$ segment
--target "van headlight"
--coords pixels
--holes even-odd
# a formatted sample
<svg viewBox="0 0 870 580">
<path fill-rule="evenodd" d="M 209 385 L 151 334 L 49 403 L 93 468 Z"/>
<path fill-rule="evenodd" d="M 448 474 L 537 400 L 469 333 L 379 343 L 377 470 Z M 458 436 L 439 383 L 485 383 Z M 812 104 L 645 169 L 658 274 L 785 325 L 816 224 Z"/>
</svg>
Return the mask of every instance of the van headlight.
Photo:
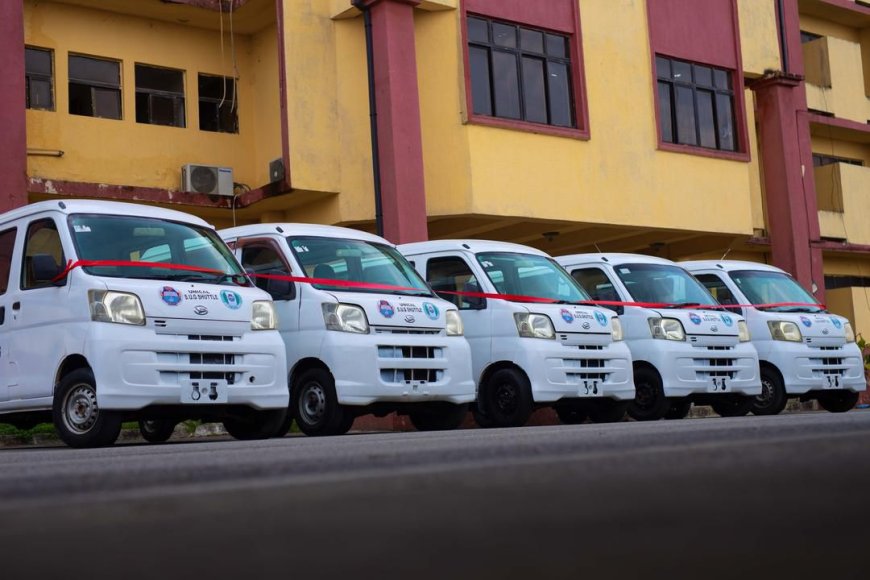
<svg viewBox="0 0 870 580">
<path fill-rule="evenodd" d="M 322 306 L 324 321 L 327 329 L 330 330 L 363 334 L 369 332 L 369 325 L 365 313 L 360 307 L 353 305 L 338 303 L 324 303 Z"/>
<path fill-rule="evenodd" d="M 652 337 L 656 339 L 661 339 L 677 341 L 685 341 L 686 336 L 684 328 L 682 324 L 678 319 L 670 318 L 649 318 L 648 320 Z"/>
<path fill-rule="evenodd" d="M 273 301 L 252 301 L 251 330 L 274 330 L 277 326 L 277 318 Z"/>
<path fill-rule="evenodd" d="M 446 317 L 446 330 L 448 336 L 462 336 L 464 333 L 464 329 L 461 317 L 458 311 L 454 310 L 447 310 L 445 315 Z"/>
<path fill-rule="evenodd" d="M 749 342 L 751 339 L 750 331 L 746 322 L 747 321 L 739 320 L 737 324 L 739 342 Z"/>
<path fill-rule="evenodd" d="M 768 325 L 773 339 L 785 341 L 800 342 L 802 341 L 802 336 L 798 326 L 795 323 L 787 321 L 768 321 Z"/>
<path fill-rule="evenodd" d="M 846 321 L 844 325 L 845 338 L 847 343 L 855 342 L 856 338 L 850 322 Z"/>
<path fill-rule="evenodd" d="M 621 322 L 617 316 L 613 316 L 611 319 L 612 331 L 612 341 L 623 341 L 623 330 L 621 324 Z"/>
<path fill-rule="evenodd" d="M 130 293 L 101 290 L 90 290 L 88 293 L 90 305 L 91 318 L 95 321 L 135 325 L 145 325 L 145 318 L 143 308 L 140 300 L 137 295 Z"/>
<path fill-rule="evenodd" d="M 552 322 L 548 316 L 542 314 L 522 313 L 515 313 L 514 316 L 519 335 L 522 337 L 548 339 L 555 339 L 555 331 Z"/>
</svg>

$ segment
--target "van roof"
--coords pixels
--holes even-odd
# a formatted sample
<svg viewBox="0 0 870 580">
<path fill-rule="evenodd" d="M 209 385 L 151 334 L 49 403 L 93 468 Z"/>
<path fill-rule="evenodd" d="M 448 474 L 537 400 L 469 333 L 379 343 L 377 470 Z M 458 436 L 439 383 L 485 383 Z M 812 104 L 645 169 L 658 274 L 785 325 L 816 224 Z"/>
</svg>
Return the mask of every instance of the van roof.
<svg viewBox="0 0 870 580">
<path fill-rule="evenodd" d="M 595 264 L 606 263 L 612 265 L 620 265 L 629 263 L 638 264 L 653 264 L 674 265 L 676 262 L 663 258 L 641 254 L 621 253 L 588 253 L 586 254 L 575 254 L 556 257 L 557 262 L 564 266 L 571 266 L 583 264 Z"/>
<path fill-rule="evenodd" d="M 505 242 L 486 240 L 469 239 L 465 240 L 436 240 L 404 244 L 397 247 L 404 255 L 415 255 L 446 251 L 469 251 L 474 253 L 485 252 L 513 252 L 545 256 L 550 257 L 545 252 L 529 246 Z"/>
<path fill-rule="evenodd" d="M 110 201 L 78 199 L 65 199 L 61 200 L 51 200 L 38 202 L 20 207 L 0 215 L 0 225 L 36 214 L 48 211 L 58 212 L 66 215 L 77 214 L 97 214 L 133 216 L 163 219 L 210 227 L 209 223 L 195 216 L 179 211 L 146 205 Z"/>
<path fill-rule="evenodd" d="M 774 266 L 755 262 L 736 260 L 696 260 L 692 261 L 679 262 L 680 265 L 691 271 L 704 270 L 721 270 L 731 272 L 731 271 L 746 270 L 767 271 L 785 273 L 785 271 Z"/>
<path fill-rule="evenodd" d="M 335 226 L 300 223 L 262 223 L 228 228 L 219 230 L 219 234 L 224 240 L 242 237 L 269 235 L 278 234 L 282 236 L 311 236 L 358 240 L 389 245 L 394 245 L 387 240 L 374 234 L 359 230 Z"/>
</svg>

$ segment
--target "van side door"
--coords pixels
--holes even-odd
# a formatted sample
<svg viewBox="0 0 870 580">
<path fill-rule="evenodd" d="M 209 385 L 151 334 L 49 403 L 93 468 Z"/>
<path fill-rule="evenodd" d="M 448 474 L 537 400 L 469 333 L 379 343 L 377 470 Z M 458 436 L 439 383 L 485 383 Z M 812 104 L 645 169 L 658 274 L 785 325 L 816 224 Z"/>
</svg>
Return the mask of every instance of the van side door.
<svg viewBox="0 0 870 580">
<path fill-rule="evenodd" d="M 425 265 L 425 276 L 427 281 L 439 297 L 457 306 L 463 322 L 465 336 L 471 348 L 474 377 L 477 380 L 492 357 L 492 321 L 493 311 L 487 298 L 468 295 L 482 292 L 482 287 L 478 279 L 464 257 L 457 255 L 429 256 Z M 468 294 L 455 294 L 451 292 L 460 292 Z"/>
<path fill-rule="evenodd" d="M 24 234 L 23 249 L 18 260 L 20 267 L 18 282 L 20 289 L 6 314 L 6 323 L 14 338 L 14 356 L 18 371 L 18 385 L 10 388 L 10 399 L 16 400 L 52 397 L 57 366 L 65 351 L 65 336 L 71 317 L 68 301 L 69 295 L 68 282 L 61 282 L 59 286 L 52 282 L 52 270 L 59 274 L 66 262 L 64 247 L 58 225 L 51 217 L 35 217 L 28 223 Z"/>
<path fill-rule="evenodd" d="M 11 333 L 10 326 L 12 304 L 15 302 L 17 285 L 12 284 L 13 268 L 13 256 L 17 231 L 14 227 L 0 231 L 0 403 L 10 400 L 10 388 L 18 383 L 18 373 L 11 347 L 13 343 Z"/>
<path fill-rule="evenodd" d="M 696 279 L 701 282 L 719 303 L 723 305 L 735 305 L 741 302 L 720 275 L 714 273 L 708 274 L 692 274 Z M 726 309 L 738 315 L 743 315 L 743 310 L 739 306 Z"/>
</svg>

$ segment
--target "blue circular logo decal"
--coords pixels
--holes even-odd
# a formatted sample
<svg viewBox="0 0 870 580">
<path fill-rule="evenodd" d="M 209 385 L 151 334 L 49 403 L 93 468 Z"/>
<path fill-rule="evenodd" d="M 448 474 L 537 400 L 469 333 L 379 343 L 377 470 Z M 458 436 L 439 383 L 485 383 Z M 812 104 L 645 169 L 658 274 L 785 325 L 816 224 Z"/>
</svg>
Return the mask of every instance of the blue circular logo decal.
<svg viewBox="0 0 870 580">
<path fill-rule="evenodd" d="M 561 309 L 560 313 L 562 318 L 565 322 L 570 324 L 574 321 L 574 317 L 572 313 L 566 309 Z"/>
<path fill-rule="evenodd" d="M 838 319 L 834 317 L 831 317 L 831 320 L 835 328 L 839 329 L 842 328 L 842 322 Z"/>
<path fill-rule="evenodd" d="M 733 323 L 732 317 L 725 313 L 721 314 L 721 319 L 724 324 L 729 327 L 731 327 Z"/>
<path fill-rule="evenodd" d="M 395 311 L 393 307 L 389 302 L 385 300 L 378 301 L 378 308 L 381 314 L 386 318 L 390 318 L 394 315 Z"/>
<path fill-rule="evenodd" d="M 693 312 L 689 314 L 689 320 L 696 325 L 700 325 L 702 321 L 701 317 L 697 314 Z"/>
<path fill-rule="evenodd" d="M 169 306 L 176 306 L 181 302 L 182 298 L 181 294 L 173 288 L 168 286 L 164 286 L 160 292 L 161 299 Z"/>
<path fill-rule="evenodd" d="M 808 328 L 812 326 L 812 321 L 808 318 L 804 316 L 800 316 L 801 323 L 806 327 Z"/>
<path fill-rule="evenodd" d="M 439 309 L 433 304 L 428 302 L 424 302 L 422 306 L 425 314 L 432 320 L 437 320 L 439 316 Z"/>
<path fill-rule="evenodd" d="M 237 293 L 233 291 L 225 290 L 221 290 L 221 300 L 225 306 L 226 306 L 230 309 L 235 310 L 240 308 L 242 304 L 242 300 L 241 296 Z"/>
<path fill-rule="evenodd" d="M 607 317 L 602 312 L 598 311 L 595 312 L 595 317 L 598 323 L 602 326 L 606 326 L 607 324 Z"/>
</svg>

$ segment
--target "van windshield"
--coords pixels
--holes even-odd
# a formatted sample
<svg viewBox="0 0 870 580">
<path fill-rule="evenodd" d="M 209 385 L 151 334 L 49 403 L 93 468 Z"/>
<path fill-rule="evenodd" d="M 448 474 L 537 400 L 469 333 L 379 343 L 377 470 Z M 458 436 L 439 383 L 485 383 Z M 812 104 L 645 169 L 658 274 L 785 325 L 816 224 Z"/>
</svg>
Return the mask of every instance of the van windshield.
<svg viewBox="0 0 870 580">
<path fill-rule="evenodd" d="M 623 264 L 614 266 L 614 270 L 635 302 L 661 303 L 676 307 L 713 305 L 717 304 L 715 300 L 701 283 L 680 267 L 667 264 Z"/>
<path fill-rule="evenodd" d="M 809 304 L 799 306 L 795 305 L 773 306 L 768 309 L 782 312 L 823 312 L 823 307 L 811 305 L 818 304 L 814 297 L 810 294 L 791 277 L 784 273 L 769 271 L 746 270 L 729 272 L 732 279 L 751 304 L 800 303 Z"/>
<path fill-rule="evenodd" d="M 232 285 L 249 285 L 247 278 L 227 247 L 211 229 L 190 224 L 153 218 L 97 214 L 75 214 L 67 218 L 79 260 L 146 262 L 188 266 L 216 271 L 202 272 L 146 266 L 122 266 L 118 265 L 90 266 L 83 268 L 87 273 L 104 277 L 193 281 Z"/>
<path fill-rule="evenodd" d="M 569 274 L 550 258 L 541 255 L 503 252 L 481 253 L 476 255 L 478 261 L 499 293 L 548 299 L 556 302 L 575 303 L 590 300 L 589 296 Z"/>
<path fill-rule="evenodd" d="M 310 236 L 296 236 L 287 238 L 288 243 L 307 277 L 381 285 L 385 288 L 362 288 L 343 285 L 313 284 L 315 288 L 332 291 L 347 292 L 389 293 L 401 295 L 432 296 L 430 289 L 410 264 L 397 250 L 390 246 L 361 240 Z"/>
</svg>

